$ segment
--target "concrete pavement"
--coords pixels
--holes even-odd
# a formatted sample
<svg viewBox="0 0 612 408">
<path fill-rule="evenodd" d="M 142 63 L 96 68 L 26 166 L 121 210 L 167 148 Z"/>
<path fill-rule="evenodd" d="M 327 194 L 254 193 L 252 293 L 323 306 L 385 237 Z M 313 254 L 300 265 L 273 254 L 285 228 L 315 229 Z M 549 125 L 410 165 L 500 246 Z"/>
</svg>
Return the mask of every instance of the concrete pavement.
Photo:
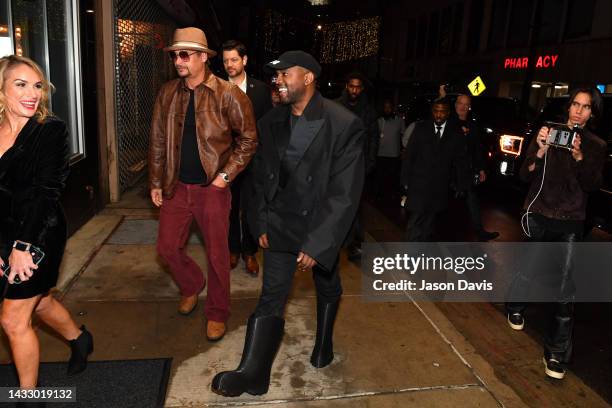
<svg viewBox="0 0 612 408">
<path fill-rule="evenodd" d="M 91 359 L 98 360 L 173 357 L 172 371 L 166 402 L 167 407 L 240 406 L 335 407 L 502 407 L 547 406 L 546 393 L 536 400 L 515 391 L 516 385 L 494 366 L 468 341 L 433 303 L 364 303 L 361 294 L 361 270 L 342 256 L 341 265 L 344 293 L 336 324 L 335 341 L 336 358 L 330 366 L 317 370 L 308 364 L 316 327 L 316 301 L 311 275 L 297 273 L 286 315 L 285 337 L 272 370 L 272 381 L 268 394 L 257 397 L 246 395 L 231 399 L 218 396 L 209 390 L 213 375 L 222 370 L 235 368 L 240 360 L 247 320 L 256 303 L 261 281 L 248 275 L 242 263 L 232 272 L 232 313 L 225 338 L 216 344 L 207 342 L 204 332 L 203 304 L 205 292 L 200 296 L 200 304 L 192 315 L 184 317 L 176 313 L 178 291 L 155 252 L 157 210 L 151 208 L 143 190 L 136 189 L 124 196 L 123 202 L 106 208 L 70 239 L 58 292 L 79 322 L 84 322 L 95 336 L 97 347 Z M 67 360 L 70 351 L 62 340 L 42 329 L 40 333 L 42 361 Z M 607 406 L 596 394 L 581 383 L 582 397 L 578 400 L 555 406 Z M 204 250 L 195 234 L 187 248 L 200 265 L 204 265 Z M 379 228 L 391 228 L 380 214 L 372 213 L 370 221 L 380 223 Z M 0 361 L 9 361 L 6 340 L 0 347 Z M 578 378 L 552 385 L 561 388 L 577 382 Z"/>
</svg>

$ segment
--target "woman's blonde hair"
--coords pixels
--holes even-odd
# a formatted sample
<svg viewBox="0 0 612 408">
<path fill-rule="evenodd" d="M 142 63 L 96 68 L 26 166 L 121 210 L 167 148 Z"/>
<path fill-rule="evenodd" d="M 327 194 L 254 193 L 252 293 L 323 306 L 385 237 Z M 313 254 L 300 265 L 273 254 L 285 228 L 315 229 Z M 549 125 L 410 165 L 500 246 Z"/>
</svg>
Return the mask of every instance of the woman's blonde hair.
<svg viewBox="0 0 612 408">
<path fill-rule="evenodd" d="M 42 95 L 38 105 L 35 115 L 40 123 L 52 114 L 49 110 L 48 105 L 50 93 L 54 90 L 53 85 L 46 79 L 43 71 L 37 63 L 26 57 L 11 55 L 0 58 L 0 124 L 4 121 L 5 117 L 6 103 L 4 91 L 6 76 L 9 71 L 22 64 L 28 66 L 38 74 L 41 79 L 42 87 Z"/>
</svg>

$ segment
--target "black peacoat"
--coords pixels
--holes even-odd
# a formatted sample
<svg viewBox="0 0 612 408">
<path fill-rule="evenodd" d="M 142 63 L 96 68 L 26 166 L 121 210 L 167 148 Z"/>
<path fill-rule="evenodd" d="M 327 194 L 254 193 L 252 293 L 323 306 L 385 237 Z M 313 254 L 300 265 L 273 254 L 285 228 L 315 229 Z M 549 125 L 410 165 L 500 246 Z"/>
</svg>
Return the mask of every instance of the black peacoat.
<svg viewBox="0 0 612 408">
<path fill-rule="evenodd" d="M 47 118 L 42 124 L 32 117 L 19 134 L 14 144 L 0 159 L 0 254 L 5 262 L 11 250 L 12 241 L 17 240 L 27 242 L 39 247 L 45 252 L 45 256 L 31 279 L 18 285 L 10 285 L 6 298 L 28 298 L 47 291 L 55 286 L 66 241 L 66 220 L 59 200 L 69 172 L 69 159 L 68 133 L 65 123 L 56 118 Z"/>
<path fill-rule="evenodd" d="M 467 150 L 464 138 L 459 134 L 456 123 L 452 121 L 447 122 L 442 138 L 435 137 L 433 120 L 426 120 L 417 123 L 408 143 L 402 164 L 401 175 L 401 184 L 407 191 L 406 208 L 413 211 L 426 212 L 431 211 L 436 212 L 444 209 L 448 206 L 450 184 L 453 184 L 458 191 L 466 191 L 469 186 L 470 178 L 467 169 L 468 163 Z"/>
<path fill-rule="evenodd" d="M 291 161 L 285 160 L 285 170 L 289 168 L 284 189 L 279 184 L 283 158 L 290 142 L 291 132 L 291 106 L 277 106 L 258 122 L 259 146 L 253 163 L 255 196 L 255 203 L 250 212 L 250 225 L 256 238 L 267 232 L 270 250 L 294 252 L 302 251 L 315 259 L 320 266 L 331 271 L 358 208 L 364 179 L 364 165 L 363 146 L 364 128 L 361 120 L 347 109 L 316 92 L 309 102 L 294 132 L 299 132 L 297 143 L 292 143 Z"/>
<path fill-rule="evenodd" d="M 252 103 L 255 116 L 257 120 L 261 119 L 271 108 L 272 110 L 271 93 L 270 88 L 263 82 L 251 77 L 247 76 L 246 93 Z"/>
<path fill-rule="evenodd" d="M 271 95 L 270 88 L 263 82 L 251 77 L 247 76 L 246 93 L 252 104 L 254 113 L 257 120 L 261 119 L 266 113 L 272 109 Z M 251 167 L 249 164 L 238 176 L 236 180 L 234 180 L 234 184 L 238 184 L 236 187 L 240 189 L 240 206 L 243 208 L 249 208 L 251 205 L 250 200 L 253 196 L 252 183 L 252 172 Z M 232 192 L 235 191 L 233 187 Z"/>
</svg>

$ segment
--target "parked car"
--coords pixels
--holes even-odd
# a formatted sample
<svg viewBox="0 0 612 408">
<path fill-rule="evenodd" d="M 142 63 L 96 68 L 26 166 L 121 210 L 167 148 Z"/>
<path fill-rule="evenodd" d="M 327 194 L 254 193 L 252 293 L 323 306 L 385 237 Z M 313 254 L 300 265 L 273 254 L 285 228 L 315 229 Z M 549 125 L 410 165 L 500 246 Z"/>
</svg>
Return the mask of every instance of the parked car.
<svg viewBox="0 0 612 408">
<path fill-rule="evenodd" d="M 503 134 L 499 136 L 497 153 L 493 156 L 497 175 L 516 186 L 520 186 L 521 190 L 526 190 L 526 186 L 520 182 L 518 174 L 525 157 L 526 151 L 532 139 L 546 122 L 556 122 L 565 123 L 568 100 L 569 96 L 565 96 L 549 98 L 532 124 L 528 126 L 522 134 Z M 603 185 L 599 191 L 591 195 L 587 211 L 587 227 L 598 227 L 612 233 L 612 94 L 604 94 L 604 111 L 601 119 L 598 123 L 595 133 L 607 142 L 607 155 L 604 167 L 604 180 Z"/>
<path fill-rule="evenodd" d="M 472 99 L 472 118 L 480 124 L 482 132 L 484 136 L 483 140 L 489 159 L 489 166 L 491 171 L 495 170 L 491 168 L 495 155 L 499 150 L 499 140 L 503 138 L 506 139 L 514 139 L 520 137 L 528 126 L 527 120 L 520 115 L 520 105 L 518 100 L 512 98 L 494 97 L 476 97 Z"/>
<path fill-rule="evenodd" d="M 528 122 L 519 115 L 520 106 L 518 100 L 512 98 L 485 96 L 472 97 L 471 110 L 471 119 L 476 121 L 480 126 L 486 153 L 488 157 L 489 172 L 495 172 L 495 159 L 500 151 L 499 142 L 501 137 L 520 139 L 528 126 Z M 420 120 L 429 119 L 431 115 L 431 104 L 439 95 L 424 95 L 414 97 L 400 104 L 398 108 L 399 113 L 405 118 L 407 124 Z M 452 105 L 450 109 L 454 109 L 454 103 L 458 94 L 446 94 Z"/>
</svg>

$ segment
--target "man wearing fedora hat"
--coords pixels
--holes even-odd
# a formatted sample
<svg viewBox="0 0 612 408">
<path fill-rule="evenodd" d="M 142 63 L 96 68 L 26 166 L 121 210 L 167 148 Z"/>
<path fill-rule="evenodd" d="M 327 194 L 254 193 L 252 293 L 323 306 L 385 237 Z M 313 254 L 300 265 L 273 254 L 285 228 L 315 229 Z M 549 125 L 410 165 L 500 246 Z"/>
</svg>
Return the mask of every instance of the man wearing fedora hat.
<svg viewBox="0 0 612 408">
<path fill-rule="evenodd" d="M 197 223 L 203 235 L 208 261 L 208 291 L 204 312 L 207 319 L 206 337 L 212 341 L 219 340 L 225 333 L 225 323 L 229 315 L 230 284 L 229 279 L 229 251 L 227 243 L 231 197 L 229 185 L 249 162 L 257 147 L 256 123 L 250 100 L 240 89 L 213 75 L 205 62 L 217 53 L 208 48 L 205 32 L 197 28 L 176 29 L 171 46 L 165 48 L 173 62 L 179 77 L 164 84 L 158 93 L 152 118 L 149 153 L 149 180 L 152 202 L 160 208 L 160 215 L 157 251 L 168 264 L 181 293 L 179 313 L 187 315 L 195 309 L 199 294 L 206 284 L 201 268 L 184 251 L 193 218 Z"/>
<path fill-rule="evenodd" d="M 334 357 L 332 342 L 333 327 L 342 291 L 338 270 L 338 254 L 351 225 L 359 204 L 365 169 L 363 151 L 364 126 L 361 120 L 346 108 L 321 96 L 316 87 L 316 78 L 321 74 L 321 67 L 311 55 L 301 51 L 289 51 L 265 66 L 276 74 L 281 105 L 274 108 L 258 122 L 260 141 L 253 168 L 255 196 L 250 225 L 257 235 L 264 254 L 263 288 L 257 307 L 248 320 L 244 349 L 240 365 L 236 370 L 219 373 L 213 378 L 212 391 L 225 396 L 237 396 L 245 392 L 255 395 L 266 393 L 269 387 L 271 366 L 282 339 L 284 328 L 284 310 L 296 269 L 302 273 L 312 270 L 317 294 L 317 325 L 316 338 L 310 361 L 313 366 L 319 368 L 329 365 Z"/>
</svg>

